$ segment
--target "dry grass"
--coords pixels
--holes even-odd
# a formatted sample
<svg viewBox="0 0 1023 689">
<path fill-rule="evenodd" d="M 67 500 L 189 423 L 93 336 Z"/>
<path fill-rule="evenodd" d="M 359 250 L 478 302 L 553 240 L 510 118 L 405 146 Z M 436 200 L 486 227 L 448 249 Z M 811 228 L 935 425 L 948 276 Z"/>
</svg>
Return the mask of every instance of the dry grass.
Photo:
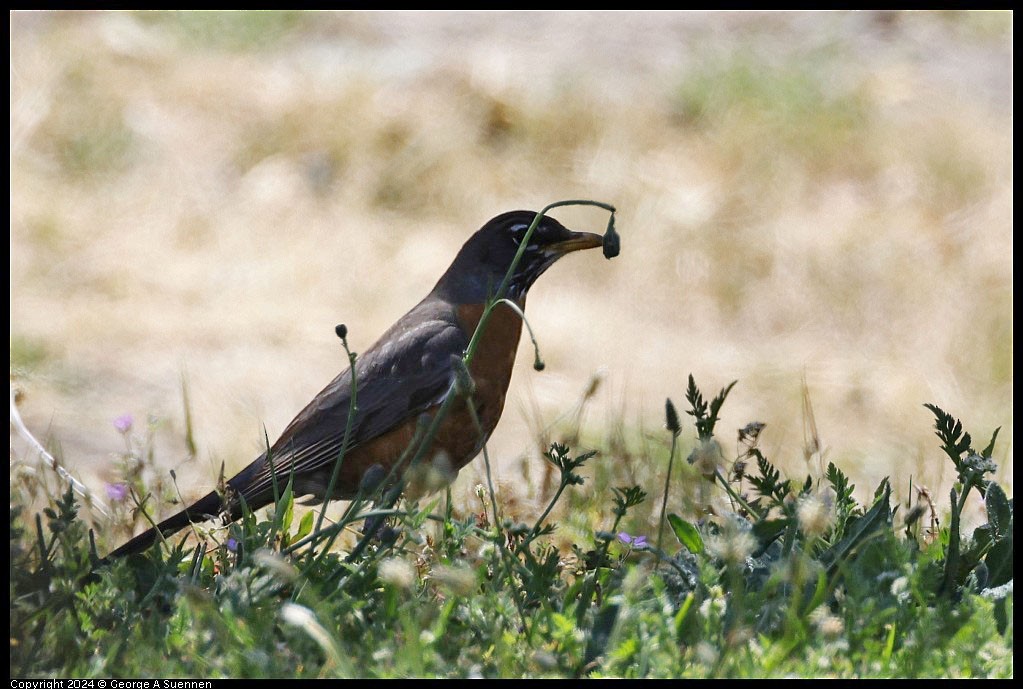
<svg viewBox="0 0 1023 689">
<path fill-rule="evenodd" d="M 469 232 L 500 211 L 581 196 L 617 204 L 624 251 L 610 264 L 595 254 L 571 257 L 547 274 L 533 292 L 529 312 L 549 367 L 537 375 L 523 347 L 505 418 L 492 441 L 500 482 L 517 483 L 518 456 L 533 452 L 530 429 L 567 411 L 597 369 L 607 376 L 596 404 L 624 415 L 607 429 L 660 428 L 664 397 L 680 401 L 690 371 L 709 392 L 738 377 L 720 429 L 767 422 L 761 446 L 778 463 L 803 457 L 801 377 L 806 376 L 826 456 L 841 463 L 864 489 L 885 474 L 936 488 L 947 484 L 923 402 L 936 402 L 981 434 L 999 425 L 1012 438 L 1012 14 L 519 14 L 515 13 L 161 14 L 18 12 L 11 15 L 11 374 L 26 395 L 22 407 L 28 425 L 60 442 L 66 462 L 94 486 L 113 475 L 111 456 L 123 447 L 110 421 L 121 412 L 159 419 L 157 458 L 170 465 L 184 455 L 180 379 L 188 380 L 200 458 L 182 488 L 196 492 L 212 485 L 221 461 L 236 470 L 261 449 L 263 424 L 272 439 L 343 364 L 332 326 L 345 321 L 358 352 L 428 291 Z M 557 216 L 571 226 L 601 231 L 603 216 L 591 211 L 564 211 Z M 1011 494 L 1013 449 L 1005 441 L 999 471 Z M 596 433 L 604 414 L 588 414 Z M 469 500 L 472 476 L 459 483 Z"/>
</svg>

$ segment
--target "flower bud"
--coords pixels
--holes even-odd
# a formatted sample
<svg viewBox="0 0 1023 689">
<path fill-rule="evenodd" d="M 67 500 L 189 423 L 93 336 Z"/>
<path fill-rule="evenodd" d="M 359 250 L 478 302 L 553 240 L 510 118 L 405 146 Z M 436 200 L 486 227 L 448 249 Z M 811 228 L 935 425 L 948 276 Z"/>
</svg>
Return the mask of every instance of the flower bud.
<svg viewBox="0 0 1023 689">
<path fill-rule="evenodd" d="M 602 250 L 605 258 L 610 259 L 616 257 L 620 252 L 620 237 L 616 231 L 613 212 L 610 217 L 606 231 L 603 237 L 603 246 Z"/>
</svg>

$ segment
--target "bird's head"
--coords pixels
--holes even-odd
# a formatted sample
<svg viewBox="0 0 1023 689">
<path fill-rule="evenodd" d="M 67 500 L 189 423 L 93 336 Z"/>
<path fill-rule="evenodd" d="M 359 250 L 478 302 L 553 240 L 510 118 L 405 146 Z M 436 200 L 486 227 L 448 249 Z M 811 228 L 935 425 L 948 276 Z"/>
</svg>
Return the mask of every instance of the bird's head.
<svg viewBox="0 0 1023 689">
<path fill-rule="evenodd" d="M 509 211 L 493 218 L 466 241 L 450 267 L 437 284 L 435 291 L 457 290 L 457 296 L 462 299 L 481 302 L 496 292 L 524 241 L 528 229 L 536 216 L 536 211 Z M 602 246 L 602 236 L 592 233 L 571 231 L 552 218 L 543 216 L 531 234 L 504 296 L 519 301 L 542 273 L 562 256 L 574 251 Z"/>
</svg>

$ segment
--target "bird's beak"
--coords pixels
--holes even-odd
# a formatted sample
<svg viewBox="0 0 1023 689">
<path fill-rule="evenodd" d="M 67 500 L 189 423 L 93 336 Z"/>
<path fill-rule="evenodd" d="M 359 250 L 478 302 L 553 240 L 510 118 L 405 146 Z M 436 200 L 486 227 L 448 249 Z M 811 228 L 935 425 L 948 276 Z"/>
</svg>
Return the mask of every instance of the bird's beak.
<svg viewBox="0 0 1023 689">
<path fill-rule="evenodd" d="M 549 244 L 546 249 L 562 255 L 575 251 L 594 248 L 602 246 L 603 242 L 603 238 L 599 235 L 585 232 L 570 232 L 568 238 L 560 241 Z"/>
</svg>

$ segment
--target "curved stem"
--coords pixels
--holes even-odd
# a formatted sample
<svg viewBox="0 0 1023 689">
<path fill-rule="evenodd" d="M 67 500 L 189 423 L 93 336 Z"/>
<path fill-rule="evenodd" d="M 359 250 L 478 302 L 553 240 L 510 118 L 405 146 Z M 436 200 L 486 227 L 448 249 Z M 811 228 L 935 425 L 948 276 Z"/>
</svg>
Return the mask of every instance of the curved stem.
<svg viewBox="0 0 1023 689">
<path fill-rule="evenodd" d="M 508 306 L 517 313 L 525 325 L 534 348 L 535 356 L 534 368 L 538 370 L 542 370 L 544 363 L 541 357 L 537 340 L 529 322 L 520 306 L 513 301 L 507 298 L 501 298 L 494 302 L 495 307 L 499 304 L 504 304 Z"/>
<path fill-rule="evenodd" d="M 549 204 L 537 213 L 525 234 L 506 274 L 487 306 L 473 335 L 463 357 L 467 365 L 471 362 L 479 343 L 482 333 L 496 303 L 503 299 L 508 286 L 523 255 L 531 237 L 540 220 L 548 211 L 558 207 L 572 205 L 582 205 L 598 207 L 613 213 L 617 212 L 615 207 L 609 204 L 590 200 L 566 200 Z"/>
<path fill-rule="evenodd" d="M 589 200 L 566 200 L 549 204 L 537 213 L 526 232 L 506 273 L 496 292 L 488 300 L 485 309 L 462 356 L 464 364 L 468 370 L 473 359 L 487 325 L 496 305 L 504 299 L 504 295 L 528 244 L 529 239 L 543 216 L 553 208 L 570 205 L 585 205 L 598 207 L 614 213 L 615 209 L 613 205 Z M 408 454 L 412 452 L 409 468 L 418 464 L 426 454 L 457 397 L 458 379 L 453 377 L 439 407 L 417 446 L 415 437 L 392 470 L 391 475 L 403 463 Z M 390 492 L 379 506 L 385 509 L 391 507 L 397 501 L 401 489 Z M 364 550 L 369 540 L 367 534 L 346 559 L 350 562 Z"/>
<path fill-rule="evenodd" d="M 719 470 L 715 470 L 715 477 L 728 494 L 730 498 L 738 504 L 757 520 L 761 519 L 762 515 L 756 510 L 734 490 Z"/>
</svg>

